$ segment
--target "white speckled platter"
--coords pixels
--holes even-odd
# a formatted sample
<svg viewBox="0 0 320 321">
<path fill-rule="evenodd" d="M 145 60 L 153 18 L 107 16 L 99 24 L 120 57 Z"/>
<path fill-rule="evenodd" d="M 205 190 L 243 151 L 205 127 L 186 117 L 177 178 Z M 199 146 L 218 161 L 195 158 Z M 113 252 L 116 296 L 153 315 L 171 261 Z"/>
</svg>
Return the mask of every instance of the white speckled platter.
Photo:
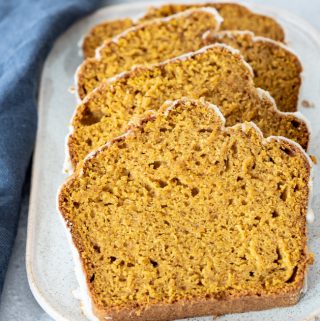
<svg viewBox="0 0 320 321">
<path fill-rule="evenodd" d="M 78 54 L 77 44 L 82 35 L 86 33 L 91 26 L 106 19 L 113 19 L 127 17 L 136 17 L 142 13 L 150 3 L 145 2 L 106 7 L 74 25 L 58 39 L 46 61 L 42 76 L 39 103 L 39 126 L 33 166 L 32 192 L 30 203 L 26 262 L 29 282 L 32 292 L 45 311 L 57 320 L 82 321 L 86 320 L 81 311 L 79 301 L 74 298 L 72 291 L 78 287 L 75 276 L 71 252 L 64 230 L 56 210 L 56 191 L 66 177 L 62 172 L 64 157 L 64 140 L 68 130 L 68 124 L 76 105 L 75 97 L 68 92 L 68 88 L 73 84 L 74 73 L 81 60 Z M 300 99 L 300 111 L 310 120 L 312 129 L 312 140 L 309 152 L 320 159 L 320 35 L 308 23 L 289 13 L 275 8 L 269 8 L 249 4 L 253 10 L 270 15 L 278 19 L 285 29 L 288 44 L 301 58 L 304 68 L 304 81 Z M 308 291 L 296 306 L 259 312 L 229 315 L 216 318 L 220 321 L 311 321 L 320 319 L 320 220 L 317 216 L 320 208 L 320 175 L 319 166 L 315 166 L 314 192 L 312 206 L 316 215 L 315 223 L 309 227 L 309 248 L 315 255 L 315 263 L 308 272 Z M 303 107 L 302 100 L 308 101 L 311 106 Z M 193 320 L 212 320 L 212 316 Z"/>
</svg>

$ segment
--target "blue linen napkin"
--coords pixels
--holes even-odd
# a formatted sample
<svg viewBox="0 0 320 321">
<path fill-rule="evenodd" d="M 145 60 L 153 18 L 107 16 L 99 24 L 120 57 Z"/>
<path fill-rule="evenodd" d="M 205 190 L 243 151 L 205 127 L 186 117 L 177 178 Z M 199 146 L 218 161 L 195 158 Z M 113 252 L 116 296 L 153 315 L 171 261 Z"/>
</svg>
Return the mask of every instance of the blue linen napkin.
<svg viewBox="0 0 320 321">
<path fill-rule="evenodd" d="M 0 295 L 2 290 L 4 279 L 16 232 L 23 186 L 34 146 L 37 123 L 37 94 L 40 75 L 43 63 L 55 39 L 74 22 L 98 7 L 101 1 L 97 0 L 11 0 L 9 1 L 0 1 Z"/>
</svg>

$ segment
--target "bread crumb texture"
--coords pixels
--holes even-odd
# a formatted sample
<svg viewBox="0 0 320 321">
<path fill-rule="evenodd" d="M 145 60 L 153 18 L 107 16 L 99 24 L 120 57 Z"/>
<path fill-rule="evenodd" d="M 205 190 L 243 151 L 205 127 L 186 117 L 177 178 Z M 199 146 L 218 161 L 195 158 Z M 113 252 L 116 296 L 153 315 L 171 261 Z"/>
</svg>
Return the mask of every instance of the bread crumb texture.
<svg viewBox="0 0 320 321">
<path fill-rule="evenodd" d="M 82 47 L 85 58 L 90 57 L 94 57 L 96 49 L 102 45 L 106 41 L 112 39 L 116 35 L 133 26 L 133 21 L 129 18 L 124 19 L 114 20 L 104 22 L 97 25 L 93 27 L 90 31 L 85 37 L 83 41 Z"/>
<path fill-rule="evenodd" d="M 230 297 L 266 296 L 299 291 L 302 286 L 308 259 L 305 230 L 310 166 L 301 149 L 285 140 L 263 140 L 260 132 L 251 122 L 225 128 L 217 111 L 204 103 L 182 100 L 159 112 L 156 117 L 149 117 L 130 129 L 127 136 L 114 140 L 79 165 L 75 173 L 62 188 L 59 197 L 60 210 L 70 229 L 75 244 L 79 251 L 91 295 L 96 309 L 104 309 L 107 316 L 121 309 L 144 309 L 158 303 L 169 304 L 186 300 L 215 298 L 222 301 Z"/>
<path fill-rule="evenodd" d="M 228 31 L 219 33 L 213 32 L 206 33 L 205 44 L 224 43 L 238 49 L 253 69 L 254 73 L 254 81 L 256 86 L 264 89 L 270 92 L 276 103 L 279 110 L 286 112 L 293 112 L 297 110 L 297 105 L 300 91 L 302 67 L 298 57 L 282 44 L 270 40 L 265 38 L 255 37 L 253 33 L 249 32 Z"/>
<path fill-rule="evenodd" d="M 212 12 L 199 9 L 192 9 L 183 13 L 167 18 L 154 20 L 133 28 L 116 38 L 104 44 L 99 50 L 99 57 L 87 59 L 80 67 L 77 76 L 78 95 L 82 99 L 96 87 L 101 82 L 107 78 L 111 77 L 124 71 L 130 70 L 134 66 L 156 63 L 189 52 L 195 51 L 199 49 L 203 46 L 203 41 L 202 36 L 205 31 L 210 30 L 217 31 L 220 24 L 216 19 L 216 15 Z"/>
<path fill-rule="evenodd" d="M 169 16 L 191 8 L 207 7 L 211 7 L 217 10 L 224 20 L 221 27 L 222 30 L 249 30 L 253 32 L 257 35 L 266 37 L 283 42 L 285 36 L 282 27 L 273 19 L 269 17 L 255 13 L 245 7 L 245 6 L 233 3 L 201 3 L 203 4 L 183 5 L 165 5 L 158 8 L 152 7 L 142 19 L 140 19 L 140 23 L 151 20 L 155 18 L 160 18 Z M 131 19 L 125 19 L 123 20 L 109 21 L 99 24 L 91 30 L 85 38 L 83 47 L 85 57 L 93 57 L 96 48 L 103 44 L 104 41 L 109 40 L 127 28 L 135 24 Z"/>
<path fill-rule="evenodd" d="M 192 4 L 188 5 L 184 4 L 170 4 L 157 7 L 151 7 L 141 21 L 170 15 L 192 8 L 205 6 L 214 8 L 217 10 L 224 20 L 221 27 L 221 30 L 249 30 L 260 36 L 264 36 L 275 40 L 283 42 L 285 37 L 283 29 L 278 22 L 270 17 L 255 13 L 250 10 L 246 7 L 242 5 L 234 3 L 204 3 L 200 4 Z"/>
<path fill-rule="evenodd" d="M 271 135 L 284 136 L 294 140 L 306 149 L 309 138 L 309 131 L 304 121 L 291 114 L 282 114 L 277 111 L 273 101 L 267 94 L 255 88 L 253 80 L 253 76 L 241 56 L 220 45 L 213 45 L 187 56 L 149 67 L 140 67 L 119 77 L 113 81 L 105 81 L 78 106 L 72 124 L 74 129 L 68 140 L 70 158 L 74 166 L 91 151 L 101 146 L 114 137 L 121 134 L 132 116 L 141 114 L 147 110 L 155 109 L 168 99 L 173 100 L 185 97 L 196 99 L 203 98 L 219 107 L 226 118 L 227 127 L 243 121 L 253 121 L 262 131 L 266 137 Z"/>
</svg>

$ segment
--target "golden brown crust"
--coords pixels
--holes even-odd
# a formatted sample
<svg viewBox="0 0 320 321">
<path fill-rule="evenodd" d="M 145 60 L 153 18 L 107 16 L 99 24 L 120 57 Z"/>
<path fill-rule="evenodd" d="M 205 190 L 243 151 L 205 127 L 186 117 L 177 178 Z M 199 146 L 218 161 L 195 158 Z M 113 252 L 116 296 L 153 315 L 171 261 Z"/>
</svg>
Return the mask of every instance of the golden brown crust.
<svg viewBox="0 0 320 321">
<path fill-rule="evenodd" d="M 120 33 L 129 28 L 133 25 L 133 21 L 127 17 L 126 19 L 106 21 L 93 27 L 85 37 L 83 41 L 82 47 L 84 56 L 84 58 L 95 57 L 95 51 L 98 47 L 102 45 L 104 41 L 106 41 Z"/>
<path fill-rule="evenodd" d="M 278 109 L 285 112 L 293 112 L 297 110 L 298 101 L 301 83 L 301 74 L 303 69 L 299 59 L 289 48 L 280 43 L 264 37 L 256 37 L 253 33 L 248 31 L 244 32 L 234 31 L 223 31 L 221 32 L 207 32 L 204 36 L 204 40 L 205 44 L 224 43 L 238 49 L 253 69 L 255 75 L 254 79 L 256 87 L 259 87 L 269 91 L 276 102 Z"/>
<path fill-rule="evenodd" d="M 108 116 L 108 125 L 104 116 L 106 109 L 108 115 L 114 115 L 111 109 L 116 112 L 122 108 L 126 109 L 120 114 L 125 118 L 123 124 L 124 126 L 132 116 L 153 108 L 154 102 L 161 103 L 168 99 L 174 99 L 189 95 L 193 98 L 204 97 L 209 101 L 218 105 L 227 120 L 227 126 L 246 121 L 254 121 L 260 128 L 266 137 L 273 135 L 284 136 L 298 142 L 303 148 L 307 149 L 309 141 L 309 130 L 306 123 L 296 115 L 292 114 L 280 113 L 277 109 L 272 99 L 254 87 L 251 73 L 240 55 L 233 53 L 226 47 L 216 44 L 182 58 L 178 58 L 150 67 L 138 67 L 119 76 L 112 82 L 107 81 L 102 83 L 79 105 L 72 123 L 75 129 L 70 137 L 69 145 L 72 162 L 74 165 L 89 152 L 105 143 L 113 137 L 121 134 L 124 128 L 119 128 L 120 124 L 116 123 L 119 129 L 116 133 L 113 126 L 111 135 L 107 137 L 111 129 L 105 130 L 105 126 L 109 126 L 110 121 L 114 121 L 114 117 Z M 224 81 L 219 81 L 219 86 L 215 84 L 213 79 L 209 77 L 208 68 L 202 67 L 206 65 L 211 55 L 214 62 L 217 53 L 219 55 L 218 64 L 223 68 L 228 69 L 230 64 L 234 65 L 232 72 L 217 71 L 215 75 Z M 85 139 L 78 136 L 85 129 L 90 136 L 92 127 L 104 128 L 99 137 L 100 141 L 97 145 L 84 146 Z M 164 91 L 168 80 L 178 79 L 179 77 L 185 79 L 185 86 L 191 87 L 188 91 L 177 84 L 177 90 L 171 90 L 176 81 Z M 140 106 L 145 102 L 141 97 L 163 82 L 159 88 L 157 98 L 153 93 L 150 98 L 149 106 Z M 241 103 L 237 103 L 239 98 L 236 94 L 234 102 L 230 100 L 236 92 L 246 95 Z M 123 99 L 128 99 L 128 104 L 115 108 L 115 104 L 122 104 Z M 196 81 L 189 77 L 190 73 L 194 73 L 193 77 Z M 245 100 L 253 107 L 246 106 Z M 155 82 L 153 74 L 158 78 Z M 174 69 L 180 71 L 172 73 Z M 198 88 L 203 81 L 202 88 Z M 119 95 L 123 96 L 120 100 Z M 211 80 L 206 82 L 207 78 Z"/>
<path fill-rule="evenodd" d="M 212 315 L 217 316 L 234 313 L 239 313 L 269 309 L 294 305 L 299 301 L 308 264 L 312 264 L 312 254 L 306 255 L 305 260 L 301 262 L 300 273 L 301 275 L 299 284 L 294 288 L 289 291 L 285 292 L 274 293 L 269 295 L 264 294 L 244 293 L 234 296 L 200 298 L 196 298 L 192 300 L 182 301 L 171 303 L 151 304 L 143 309 L 134 306 L 118 309 L 107 309 L 98 305 L 93 295 L 93 286 L 89 279 L 89 275 L 86 270 L 86 265 L 82 255 L 84 248 L 77 231 L 73 230 L 73 226 L 72 222 L 68 220 L 68 215 L 65 210 L 61 205 L 64 201 L 64 195 L 60 193 L 58 199 L 59 209 L 61 214 L 66 221 L 67 227 L 72 236 L 72 240 L 81 257 L 81 265 L 84 272 L 89 292 L 88 294 L 93 302 L 93 313 L 102 321 L 106 320 L 123 321 L 166 321 L 191 317 Z M 80 163 L 77 169 L 62 187 L 68 188 L 76 178 L 80 171 L 84 163 Z M 154 120 L 154 117 L 147 116 L 146 118 L 141 117 L 141 121 L 136 124 L 137 127 L 143 126 L 146 122 Z M 302 152 L 295 145 L 291 144 L 286 141 L 282 141 L 285 147 L 289 148 L 298 152 Z M 125 136 L 114 139 L 111 143 L 115 143 L 126 140 Z M 305 224 L 303 233 L 306 245 L 306 226 Z M 101 152 L 110 146 L 106 144 L 97 153 Z M 307 247 L 303 250 L 307 253 Z M 306 212 L 302 215 L 306 216 Z"/>
<path fill-rule="evenodd" d="M 189 317 L 210 316 L 218 316 L 226 314 L 247 312 L 252 311 L 257 311 L 280 307 L 295 305 L 299 300 L 302 291 L 298 288 L 290 292 L 265 296 L 249 295 L 245 295 L 237 297 L 229 297 L 218 299 L 217 298 L 197 299 L 181 302 L 177 302 L 170 304 L 165 304 L 149 305 L 146 309 L 142 310 L 132 308 L 128 309 L 114 310 L 105 310 L 95 307 L 94 311 L 100 320 L 106 320 L 106 317 L 110 317 L 115 321 L 165 321 L 188 318 Z"/>
<path fill-rule="evenodd" d="M 192 7 L 213 7 L 218 10 L 224 19 L 221 30 L 251 30 L 257 35 L 268 37 L 275 40 L 283 42 L 285 37 L 282 27 L 273 19 L 269 17 L 252 12 L 244 6 L 234 3 L 204 3 L 196 5 L 173 5 L 163 6 L 158 9 L 151 7 L 144 17 L 139 20 L 142 22 L 156 18 L 164 17 L 183 11 Z M 83 48 L 85 58 L 94 57 L 95 53 L 95 49 L 102 45 L 104 41 L 107 41 L 126 29 L 137 24 L 130 19 L 123 19 L 121 20 L 107 21 L 96 26 L 88 33 L 84 39 Z"/>
<path fill-rule="evenodd" d="M 78 96 L 82 99 L 103 81 L 125 71 L 130 70 L 133 66 L 153 64 L 178 56 L 182 54 L 200 49 L 203 45 L 202 34 L 208 30 L 217 31 L 220 26 L 220 17 L 215 9 L 211 8 L 200 8 L 187 10 L 179 14 L 173 15 L 168 18 L 155 19 L 136 26 L 119 35 L 111 40 L 105 42 L 103 46 L 99 48 L 96 57 L 87 58 L 79 67 L 76 76 L 76 85 Z"/>
<path fill-rule="evenodd" d="M 244 6 L 239 4 L 230 2 L 231 3 L 205 3 L 188 5 L 182 4 L 171 4 L 158 7 L 150 7 L 148 11 L 141 21 L 170 15 L 187 9 L 193 7 L 199 7 L 203 6 L 210 7 L 214 7 L 219 13 L 223 17 L 224 21 L 221 26 L 221 30 L 249 30 L 253 32 L 257 35 L 267 37 L 282 42 L 284 42 L 285 37 L 284 30 L 278 22 L 270 17 L 252 12 L 251 10 Z"/>
<path fill-rule="evenodd" d="M 268 295 L 244 293 L 236 296 L 197 298 L 190 300 L 171 303 L 151 304 L 143 309 L 134 306 L 118 309 L 107 309 L 98 305 L 93 294 L 93 286 L 89 279 L 89 275 L 86 270 L 86 265 L 81 255 L 84 249 L 80 238 L 76 230 L 72 230 L 72 222 L 67 221 L 67 227 L 72 236 L 72 240 L 82 259 L 81 264 L 89 290 L 89 295 L 93 303 L 92 308 L 95 315 L 102 321 L 106 320 L 123 321 L 167 321 L 189 317 L 206 316 L 210 315 L 214 316 L 218 316 L 226 314 L 265 310 L 280 307 L 295 305 L 299 301 L 303 287 L 304 277 L 300 278 L 300 283 L 290 291 Z M 311 254 L 301 264 L 302 268 L 300 270 L 301 274 L 305 275 L 308 263 L 312 265 Z M 75 172 L 63 186 L 70 186 L 79 173 Z M 66 219 L 68 216 L 62 207 L 59 207 L 61 215 Z M 63 203 L 64 194 L 59 194 L 59 205 Z M 117 140 L 120 141 L 125 140 L 125 136 Z M 290 148 L 296 148 L 291 145 Z"/>
<path fill-rule="evenodd" d="M 301 250 L 301 259 L 295 277 L 298 281 L 284 291 L 277 291 L 269 293 L 256 293 L 252 291 L 233 293 L 234 294 L 222 293 L 216 295 L 179 301 L 170 303 L 167 302 L 146 304 L 144 307 L 132 305 L 115 308 L 109 308 L 101 306 L 97 303 L 95 296 L 91 294 L 94 304 L 94 311 L 101 321 L 110 318 L 115 321 L 138 320 L 144 321 L 151 320 L 170 320 L 196 316 L 213 315 L 220 315 L 228 313 L 237 313 L 256 310 L 260 310 L 291 305 L 296 304 L 299 299 L 308 263 L 312 263 L 306 247 Z M 111 142 L 101 148 L 79 165 L 76 171 L 64 186 L 62 190 L 66 191 L 72 184 L 79 175 L 83 175 L 92 159 L 96 157 L 114 144 L 119 144 L 126 140 L 130 136 L 130 132 L 134 135 L 134 130 L 139 130 L 143 132 L 143 128 L 147 123 L 156 119 L 154 113 L 147 113 L 130 125 L 128 134 L 112 140 Z M 90 292 L 94 293 L 92 284 L 89 279 L 89 274 L 86 268 L 85 257 L 81 254 L 84 249 L 76 229 L 73 229 L 73 223 L 63 204 L 65 202 L 63 192 L 59 196 L 59 206 L 61 213 L 66 221 L 71 233 L 76 247 L 80 253 Z M 274 140 L 281 143 L 280 149 L 285 150 L 288 155 L 292 154 L 300 154 L 305 157 L 300 147 L 287 140 L 277 137 L 271 137 L 263 142 L 270 145 Z M 304 200 L 300 200 L 304 205 L 301 217 L 305 219 L 301 225 L 302 244 L 306 244 L 306 222 L 305 220 L 307 207 L 308 191 Z M 305 166 L 310 174 L 310 164 L 305 160 Z M 308 181 L 309 177 L 305 177 L 305 186 L 308 186 Z M 166 109 L 162 108 L 159 113 L 165 113 Z M 238 127 L 243 125 L 237 124 Z"/>
</svg>

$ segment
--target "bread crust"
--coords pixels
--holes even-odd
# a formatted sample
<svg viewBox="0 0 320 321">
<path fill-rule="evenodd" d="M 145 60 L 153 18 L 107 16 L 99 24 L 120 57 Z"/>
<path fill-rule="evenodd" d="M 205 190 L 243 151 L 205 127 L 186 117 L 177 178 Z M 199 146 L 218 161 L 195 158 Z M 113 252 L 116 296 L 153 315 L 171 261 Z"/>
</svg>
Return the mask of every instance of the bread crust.
<svg viewBox="0 0 320 321">
<path fill-rule="evenodd" d="M 219 30 L 221 24 L 222 18 L 214 8 L 206 8 L 200 7 L 187 10 L 170 16 L 152 20 L 137 24 L 125 30 L 113 38 L 104 42 L 96 51 L 95 57 L 88 58 L 78 67 L 75 78 L 78 98 L 82 100 L 92 91 L 90 87 L 94 84 L 93 88 L 98 86 L 103 80 L 98 80 L 97 74 L 101 73 L 100 78 L 106 79 L 124 71 L 130 70 L 134 65 L 147 64 L 158 63 L 163 60 L 171 58 L 192 51 L 200 49 L 203 45 L 202 34 L 209 29 L 215 32 Z M 169 51 L 164 51 L 159 48 L 158 41 L 149 43 L 147 47 L 139 40 L 145 38 L 140 33 L 144 33 L 153 33 L 160 28 L 166 28 L 167 34 L 161 34 L 162 42 L 175 43 L 176 52 L 168 45 Z M 128 59 L 127 54 L 129 48 L 143 51 L 134 55 L 135 57 Z M 102 57 L 108 57 L 112 53 L 116 54 L 118 60 L 113 59 L 109 61 Z M 180 44 L 169 38 L 175 35 L 180 39 L 184 39 Z M 149 54 L 160 49 L 162 55 L 158 57 Z M 133 36 L 139 41 L 128 46 Z M 177 22 L 186 27 L 179 29 Z M 144 58 L 139 62 L 135 59 L 139 58 Z M 183 38 L 182 33 L 186 36 Z"/>
<path fill-rule="evenodd" d="M 210 51 L 218 50 L 228 55 L 232 54 L 238 60 L 239 64 L 242 64 L 247 67 L 246 75 L 244 77 L 254 77 L 251 68 L 244 60 L 237 51 L 235 52 L 231 47 L 221 44 L 215 44 L 203 48 L 198 51 L 177 57 L 152 66 L 140 66 L 136 67 L 130 71 L 120 74 L 115 77 L 103 82 L 92 92 L 87 96 L 77 108 L 72 123 L 77 130 L 80 125 L 76 123 L 81 121 L 88 111 L 90 114 L 90 100 L 95 99 L 96 96 L 103 96 L 106 90 L 112 89 L 113 85 L 120 86 L 126 86 L 126 82 L 130 79 L 140 75 L 156 68 L 163 72 L 167 65 L 174 63 L 183 63 L 184 61 L 197 59 L 197 56 Z M 256 89 L 262 97 L 263 104 L 267 105 L 270 112 L 273 116 L 270 122 L 274 121 L 287 123 L 291 123 L 291 130 L 296 133 L 299 142 L 304 149 L 307 150 L 310 138 L 310 131 L 305 121 L 293 113 L 286 113 L 279 111 L 272 97 L 265 92 L 256 88 Z M 73 131 L 68 139 L 68 148 L 73 168 L 75 168 L 78 161 L 77 156 L 77 148 L 76 133 Z M 293 136 L 288 135 L 289 137 L 294 139 Z"/>
<path fill-rule="evenodd" d="M 92 294 L 93 287 L 90 282 L 88 274 L 85 267 L 81 259 L 81 266 L 85 276 L 87 285 L 90 290 L 88 294 L 92 301 L 92 308 L 93 312 L 98 319 L 102 321 L 108 320 L 119 321 L 168 321 L 190 317 L 209 316 L 207 315 L 217 316 L 234 313 L 241 313 L 296 305 L 302 295 L 302 291 L 304 280 L 301 276 L 300 281 L 295 288 L 291 288 L 291 290 L 283 293 L 263 294 L 265 295 L 250 293 L 240 293 L 236 295 L 223 296 L 219 297 L 197 298 L 190 300 L 182 300 L 172 303 L 163 303 L 149 304 L 143 308 L 134 306 L 118 308 L 111 308 L 107 309 L 98 305 L 95 301 L 95 297 Z M 71 234 L 73 242 L 81 257 L 81 253 L 83 249 L 80 237 L 77 235 L 77 231 L 73 231 L 71 222 L 67 222 L 67 227 Z M 300 272 L 302 276 L 306 274 L 307 266 L 310 259 L 306 256 L 304 261 L 301 265 Z M 67 183 L 71 183 L 75 177 L 74 173 Z M 61 204 L 63 196 L 64 195 L 60 194 L 58 203 Z M 60 212 L 64 218 L 65 213 L 60 207 Z M 122 138 L 119 141 L 126 139 Z"/>
<path fill-rule="evenodd" d="M 81 48 L 82 47 L 84 58 L 94 57 L 96 49 L 103 44 L 103 42 L 113 37 L 117 34 L 132 26 L 134 23 L 129 17 L 124 19 L 114 20 L 110 20 L 94 26 L 84 38 Z"/>
<path fill-rule="evenodd" d="M 160 17 L 193 7 L 214 7 L 224 19 L 221 30 L 230 30 L 232 29 L 225 25 L 228 23 L 228 20 L 222 12 L 229 7 L 233 10 L 233 14 L 236 10 L 240 22 L 243 17 L 248 17 L 248 20 L 255 21 L 259 24 L 255 31 L 247 27 L 236 30 L 249 30 L 253 31 L 256 35 L 268 37 L 277 41 L 285 42 L 285 34 L 283 29 L 281 25 L 274 19 L 268 16 L 254 12 L 247 7 L 238 3 L 226 2 L 212 2 L 214 3 L 202 2 L 204 3 L 190 4 L 173 4 L 165 5 L 158 7 L 150 7 L 146 14 L 139 21 L 143 21 L 155 18 L 156 17 Z M 258 30 L 262 24 L 261 20 L 266 23 L 265 27 L 260 30 Z M 270 26 L 274 27 L 275 32 L 271 33 L 270 30 Z"/>
<path fill-rule="evenodd" d="M 163 17 L 163 15 L 155 15 L 156 8 L 150 8 L 148 12 L 137 22 L 130 19 L 123 19 L 106 21 L 97 25 L 90 30 L 83 40 L 82 49 L 84 58 L 94 57 L 96 49 L 100 46 L 106 41 L 112 38 L 127 28 L 137 25 L 142 22 L 150 20 L 156 17 Z M 275 35 L 272 37 L 268 32 L 268 28 L 266 28 L 266 32 L 262 34 L 254 30 L 256 34 L 263 36 L 268 36 L 273 39 L 279 41 L 284 42 L 285 38 L 284 32 L 281 26 L 275 20 L 270 17 L 260 14 L 253 12 L 244 6 L 239 4 L 229 2 L 231 3 L 205 3 L 199 4 L 195 7 L 204 7 L 208 6 L 216 8 L 218 10 L 220 10 L 227 6 L 231 6 L 249 17 L 254 18 L 262 19 L 270 24 L 272 24 L 276 31 Z M 192 6 L 184 5 L 185 9 L 189 8 Z"/>
<path fill-rule="evenodd" d="M 271 81 L 265 81 L 265 86 L 261 81 L 255 82 L 257 86 L 269 91 L 273 97 L 277 100 L 277 105 L 278 109 L 284 112 L 295 112 L 298 108 L 298 102 L 301 85 L 301 73 L 303 72 L 303 68 L 297 55 L 291 49 L 280 42 L 267 38 L 259 36 L 255 36 L 251 31 L 222 31 L 216 32 L 208 31 L 203 35 L 204 43 L 208 45 L 215 43 L 224 43 L 229 44 L 238 48 L 246 60 L 250 63 L 254 70 L 255 78 L 264 77 L 264 76 L 269 70 L 268 66 L 271 62 L 265 61 L 265 51 L 272 53 L 268 56 L 273 60 L 278 61 L 282 70 L 286 71 L 290 64 L 291 73 L 288 73 L 285 78 L 287 83 L 283 88 L 279 87 L 279 83 L 277 83 L 273 86 L 269 83 L 271 82 L 273 77 L 265 77 Z M 265 69 L 261 68 L 261 64 L 256 71 L 254 66 L 262 60 L 265 64 Z M 274 78 L 277 81 L 283 77 L 279 70 Z M 277 88 L 281 88 L 281 96 L 273 91 Z M 254 49 L 256 54 L 255 57 L 249 52 Z M 275 55 L 271 54 L 274 52 L 278 52 L 281 54 Z M 290 74 L 290 83 L 287 78 Z M 284 102 L 281 100 L 283 99 L 287 100 Z M 288 93 L 284 91 L 288 89 Z M 257 77 L 256 74 L 260 75 Z"/>
<path fill-rule="evenodd" d="M 249 295 L 249 296 L 230 297 L 219 299 L 214 298 L 202 299 L 195 299 L 188 301 L 181 301 L 170 304 L 164 304 L 166 303 L 151 305 L 141 311 L 142 310 L 132 308 L 117 310 L 105 310 L 95 307 L 94 312 L 100 320 L 129 321 L 166 321 L 190 317 L 209 316 L 207 315 L 218 316 L 233 313 L 239 313 L 263 310 L 279 307 L 290 306 L 296 304 L 299 300 L 301 291 L 299 287 L 291 292 L 266 296 Z"/>
<path fill-rule="evenodd" d="M 96 316 L 101 320 L 130 321 L 161 321 L 179 319 L 190 317 L 212 315 L 217 316 L 232 313 L 238 313 L 262 310 L 293 305 L 297 303 L 301 297 L 304 280 L 307 271 L 307 267 L 312 259 L 308 254 L 306 245 L 302 252 L 302 257 L 295 278 L 299 279 L 295 285 L 288 288 L 284 291 L 279 290 L 271 293 L 257 293 L 250 291 L 235 293 L 222 293 L 217 295 L 197 298 L 180 300 L 176 302 L 159 302 L 147 304 L 143 307 L 139 306 L 125 306 L 116 308 L 112 307 L 108 308 L 99 306 L 96 301 L 94 295 L 93 287 L 91 283 L 83 261 L 81 263 L 90 292 L 89 294 L 93 303 L 93 310 Z M 138 128 L 142 128 L 146 123 L 155 119 L 155 114 L 147 111 L 146 114 L 137 118 L 129 125 L 128 130 L 125 134 L 114 139 L 97 150 L 90 155 L 82 162 L 78 166 L 76 171 L 62 187 L 67 189 L 77 177 L 82 174 L 86 167 L 86 163 L 93 157 L 107 149 L 112 145 L 124 141 L 129 136 L 134 134 L 134 130 Z M 283 148 L 288 149 L 288 152 L 299 153 L 307 159 L 306 155 L 299 145 L 285 138 L 274 136 L 265 139 L 257 126 L 252 123 L 251 124 L 261 136 L 263 143 L 268 144 L 274 141 L 280 142 Z M 58 199 L 60 211 L 65 220 L 75 246 L 79 252 L 81 257 L 81 253 L 84 249 L 81 239 L 76 230 L 73 230 L 73 223 L 67 220 L 68 215 L 62 206 L 64 196 L 61 192 Z M 307 191 L 304 201 L 305 205 L 300 217 L 306 217 L 308 200 L 309 195 Z M 301 233 L 304 245 L 306 243 L 306 219 L 301 227 Z M 306 161 L 305 163 L 309 173 L 311 168 L 311 163 Z M 159 112 L 166 113 L 166 108 L 161 108 Z M 232 127 L 241 126 L 243 124 L 238 124 Z M 310 177 L 306 177 L 306 183 Z"/>
<path fill-rule="evenodd" d="M 89 277 L 82 260 L 81 261 L 81 266 L 85 276 L 87 285 L 90 290 L 88 293 L 92 301 L 92 308 L 95 315 L 102 321 L 106 320 L 123 321 L 166 321 L 191 317 L 212 315 L 213 316 L 218 316 L 226 314 L 265 310 L 275 308 L 295 305 L 299 300 L 302 294 L 303 285 L 308 263 L 310 263 L 310 257 L 307 256 L 307 249 L 305 248 L 305 253 L 304 260 L 300 265 L 300 280 L 296 287 L 292 287 L 290 291 L 267 294 L 241 293 L 237 295 L 233 295 L 217 297 L 199 298 L 195 298 L 191 300 L 182 300 L 172 303 L 163 303 L 149 304 L 143 309 L 139 307 L 105 308 L 100 306 L 95 302 L 95 298 L 92 294 L 93 288 L 90 282 Z M 73 242 L 80 255 L 83 250 L 83 246 L 80 238 L 76 231 L 72 229 L 72 222 L 66 221 L 67 227 L 71 234 Z M 60 194 L 58 200 L 61 215 L 66 219 L 66 214 L 60 205 L 63 201 L 63 194 Z M 76 171 L 63 186 L 70 185 L 77 175 Z M 125 140 L 125 137 L 115 139 L 114 142 Z M 107 148 L 106 144 L 98 153 Z M 306 239 L 306 230 L 303 237 Z M 285 142 L 286 146 L 290 145 Z M 307 215 L 305 210 L 304 216 Z"/>
</svg>

